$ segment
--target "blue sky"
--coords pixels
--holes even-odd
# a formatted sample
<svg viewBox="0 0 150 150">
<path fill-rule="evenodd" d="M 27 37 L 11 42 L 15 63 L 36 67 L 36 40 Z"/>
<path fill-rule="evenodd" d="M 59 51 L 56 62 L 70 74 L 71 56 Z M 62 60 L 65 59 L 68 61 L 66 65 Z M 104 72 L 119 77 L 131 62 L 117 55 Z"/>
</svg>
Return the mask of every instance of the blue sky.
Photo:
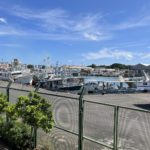
<svg viewBox="0 0 150 150">
<path fill-rule="evenodd" d="M 150 0 L 54 0 L 12 0 L 0 1 L 0 60 L 10 61 L 14 58 L 18 58 L 24 63 L 42 64 L 44 59 L 48 57 L 50 58 L 50 63 L 54 65 L 57 61 L 62 64 L 80 65 L 78 64 L 86 65 L 94 63 L 97 64 L 106 64 L 106 65 L 114 63 L 137 64 L 137 63 L 150 64 Z"/>
</svg>

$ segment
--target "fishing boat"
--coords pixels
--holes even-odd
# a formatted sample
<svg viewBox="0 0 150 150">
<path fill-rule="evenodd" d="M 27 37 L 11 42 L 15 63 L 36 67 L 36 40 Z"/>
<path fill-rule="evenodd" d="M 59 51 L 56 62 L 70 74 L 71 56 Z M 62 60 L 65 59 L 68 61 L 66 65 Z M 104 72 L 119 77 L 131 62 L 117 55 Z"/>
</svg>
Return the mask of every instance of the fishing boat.
<svg viewBox="0 0 150 150">
<path fill-rule="evenodd" d="M 13 71 L 1 71 L 0 74 L 0 80 L 8 81 L 12 80 L 10 81 L 23 84 L 32 84 L 33 77 L 34 76 L 27 71 L 29 70 L 25 71 L 27 70 L 15 70 Z"/>
<path fill-rule="evenodd" d="M 44 89 L 45 88 L 49 90 L 58 91 L 68 91 L 79 90 L 82 86 L 84 82 L 84 78 L 80 77 L 73 77 L 57 78 L 56 77 L 54 78 L 49 79 L 43 83 L 42 81 L 42 85 Z"/>
<path fill-rule="evenodd" d="M 137 89 L 135 90 L 140 91 L 150 91 L 150 80 L 149 76 L 144 72 L 146 71 L 143 71 L 144 76 L 144 80 L 140 82 L 137 82 Z"/>
</svg>

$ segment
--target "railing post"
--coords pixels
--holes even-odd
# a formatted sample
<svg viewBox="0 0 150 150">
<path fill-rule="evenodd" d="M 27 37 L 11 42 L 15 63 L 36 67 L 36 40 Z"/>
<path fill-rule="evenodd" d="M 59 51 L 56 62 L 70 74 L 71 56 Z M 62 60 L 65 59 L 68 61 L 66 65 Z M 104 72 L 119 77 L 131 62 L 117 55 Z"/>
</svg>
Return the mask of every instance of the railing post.
<svg viewBox="0 0 150 150">
<path fill-rule="evenodd" d="M 36 148 L 37 144 L 37 128 L 35 126 L 33 129 L 33 136 L 34 148 Z M 41 82 L 39 81 L 36 88 L 35 88 L 34 92 L 38 92 L 39 88 L 40 88 Z"/>
<path fill-rule="evenodd" d="M 35 92 L 39 92 L 38 91 L 41 85 L 41 82 L 39 81 L 36 88 L 35 87 Z"/>
<path fill-rule="evenodd" d="M 118 118 L 119 106 L 115 106 L 114 111 L 114 134 L 113 132 L 114 136 L 114 144 L 113 142 L 114 146 L 114 150 L 118 150 Z"/>
<path fill-rule="evenodd" d="M 84 106 L 83 101 L 83 97 L 85 89 L 83 85 L 80 95 L 79 100 L 79 130 L 78 145 L 78 150 L 82 150 L 83 148 L 83 118 L 84 108 L 83 110 Z"/>
<path fill-rule="evenodd" d="M 12 81 L 10 81 L 7 86 L 6 88 L 7 98 L 8 103 L 10 101 L 9 96 L 10 98 L 10 87 L 12 83 Z M 9 119 L 8 116 L 6 116 L 6 120 L 8 123 Z"/>
</svg>

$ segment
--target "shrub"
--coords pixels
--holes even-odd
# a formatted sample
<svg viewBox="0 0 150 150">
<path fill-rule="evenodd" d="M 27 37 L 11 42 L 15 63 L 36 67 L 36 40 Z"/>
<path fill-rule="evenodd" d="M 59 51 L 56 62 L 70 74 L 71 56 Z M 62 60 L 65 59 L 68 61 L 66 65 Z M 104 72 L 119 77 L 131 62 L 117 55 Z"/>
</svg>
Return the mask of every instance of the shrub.
<svg viewBox="0 0 150 150">
<path fill-rule="evenodd" d="M 5 109 L 8 105 L 7 98 L 4 94 L 0 93 L 0 114 L 5 112 Z"/>
<path fill-rule="evenodd" d="M 33 141 L 31 139 L 31 131 L 29 127 L 29 126 L 26 125 L 21 122 L 14 121 L 12 122 L 4 122 L 0 124 L 0 135 L 1 135 L 0 139 L 6 143 L 11 147 L 12 147 L 13 150 L 22 150 L 33 149 Z"/>
<path fill-rule="evenodd" d="M 12 149 L 17 150 L 25 150 L 32 149 L 36 147 L 36 139 L 32 137 L 36 137 L 37 130 L 38 128 L 42 128 L 45 132 L 50 132 L 53 126 L 54 121 L 53 120 L 52 112 L 51 108 L 51 104 L 48 103 L 46 99 L 43 98 L 37 94 L 33 92 L 32 92 L 27 96 L 21 96 L 18 98 L 18 102 L 16 104 L 12 104 L 8 102 L 7 103 L 7 98 L 4 94 L 0 94 L 0 114 L 5 113 L 9 119 L 8 118 L 6 122 L 1 116 L 0 119 L 0 139 L 7 143 L 13 147 Z M 34 134 L 35 136 L 32 135 Z"/>
<path fill-rule="evenodd" d="M 53 126 L 54 121 L 53 120 L 52 112 L 51 108 L 51 104 L 49 104 L 46 100 L 36 93 L 32 92 L 27 96 L 21 96 L 18 98 L 18 102 L 16 104 L 16 108 L 15 108 L 17 112 L 19 117 L 21 117 L 23 121 L 32 127 L 37 128 L 41 128 L 46 132 L 50 132 Z"/>
</svg>

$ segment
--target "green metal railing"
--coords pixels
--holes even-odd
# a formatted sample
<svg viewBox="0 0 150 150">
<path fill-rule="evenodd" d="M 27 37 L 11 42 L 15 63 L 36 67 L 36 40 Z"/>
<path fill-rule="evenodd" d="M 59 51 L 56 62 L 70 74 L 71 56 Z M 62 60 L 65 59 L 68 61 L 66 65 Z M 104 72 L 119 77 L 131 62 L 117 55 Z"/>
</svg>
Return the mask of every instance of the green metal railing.
<svg viewBox="0 0 150 150">
<path fill-rule="evenodd" d="M 69 129 L 56 124 L 55 128 L 64 132 L 75 136 L 78 137 L 77 145 L 79 146 L 75 147 L 72 147 L 73 150 L 86 150 L 86 146 L 84 143 L 85 140 L 90 142 L 94 144 L 97 144 L 103 147 L 114 150 L 119 150 L 120 148 L 124 149 L 129 145 L 129 141 L 125 139 L 126 135 L 131 135 L 126 139 L 130 138 L 129 137 L 133 140 L 131 144 L 133 144 L 134 141 L 139 140 L 139 144 L 141 141 L 141 145 L 143 141 L 145 148 L 144 146 L 143 149 L 138 149 L 141 150 L 146 150 L 150 149 L 150 145 L 148 142 L 144 143 L 144 140 L 148 140 L 146 139 L 141 139 L 144 138 L 150 138 L 150 133 L 146 133 L 145 134 L 145 130 L 147 130 L 147 132 L 150 132 L 149 130 L 150 126 L 148 121 L 150 115 L 150 111 L 141 109 L 131 108 L 127 107 L 119 106 L 97 102 L 90 101 L 83 98 L 85 88 L 83 87 L 81 92 L 79 98 L 75 98 L 58 94 L 52 94 L 40 92 L 38 91 L 39 87 L 39 86 L 34 90 L 37 92 L 48 97 L 58 97 L 62 99 L 74 101 L 76 101 L 78 105 L 75 106 L 78 107 L 78 131 L 72 130 Z M 86 127 L 85 120 L 84 116 L 86 115 L 85 112 L 85 103 L 90 105 L 97 106 L 101 106 L 102 108 L 106 106 L 112 110 L 112 113 L 110 113 L 110 117 L 112 118 L 113 124 L 113 129 L 112 134 L 113 132 L 112 138 L 113 136 L 112 142 L 111 144 L 101 140 L 88 136 L 84 134 L 84 131 Z M 1 85 L 0 84 L 0 89 L 6 89 L 6 93 L 9 101 L 11 98 L 10 92 L 11 90 L 25 92 L 31 92 L 23 89 L 11 88 L 11 83 L 9 83 L 7 87 L 1 87 Z M 136 131 L 139 131 L 136 133 L 131 133 L 136 126 L 137 126 L 137 130 Z M 94 116 L 94 113 L 96 113 L 94 109 L 93 110 L 89 110 Z M 136 146 L 138 145 L 132 145 L 133 147 L 134 148 L 138 150 Z M 125 143 L 124 146 L 120 145 L 120 142 Z M 103 150 L 103 148 L 96 148 L 93 150 L 97 150 L 99 149 Z M 134 138 L 138 137 L 138 136 L 142 138 L 136 139 Z M 124 109 L 124 113 L 122 115 L 121 113 Z M 142 134 L 142 131 L 144 131 L 145 135 Z M 104 111 L 99 109 L 98 109 L 98 111 Z M 132 138 L 132 134 L 134 134 L 133 139 Z M 145 129 L 141 127 L 143 127 L 147 128 Z M 94 125 L 91 127 L 94 128 Z M 127 121 L 129 120 L 130 122 Z M 125 130 L 128 129 L 127 131 Z M 37 138 L 36 136 L 35 139 Z"/>
</svg>

